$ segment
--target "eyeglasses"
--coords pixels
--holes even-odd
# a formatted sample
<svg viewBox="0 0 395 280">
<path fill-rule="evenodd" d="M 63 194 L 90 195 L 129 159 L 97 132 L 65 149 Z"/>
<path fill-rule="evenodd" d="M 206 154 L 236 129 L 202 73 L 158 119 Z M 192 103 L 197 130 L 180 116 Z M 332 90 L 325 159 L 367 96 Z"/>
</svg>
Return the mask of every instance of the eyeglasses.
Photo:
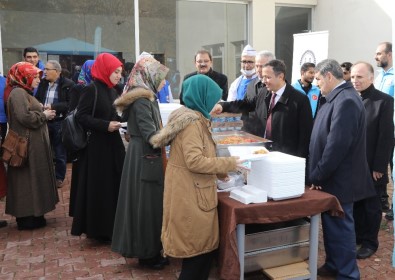
<svg viewBox="0 0 395 280">
<path fill-rule="evenodd" d="M 209 60 L 198 60 L 200 61 L 196 61 L 196 63 L 201 64 L 207 64 L 211 61 Z"/>
<path fill-rule="evenodd" d="M 252 64 L 255 62 L 253 61 L 248 61 L 244 60 L 240 62 L 243 64 Z"/>
<path fill-rule="evenodd" d="M 55 70 L 57 69 L 44 68 L 45 71 L 54 70 Z"/>
</svg>

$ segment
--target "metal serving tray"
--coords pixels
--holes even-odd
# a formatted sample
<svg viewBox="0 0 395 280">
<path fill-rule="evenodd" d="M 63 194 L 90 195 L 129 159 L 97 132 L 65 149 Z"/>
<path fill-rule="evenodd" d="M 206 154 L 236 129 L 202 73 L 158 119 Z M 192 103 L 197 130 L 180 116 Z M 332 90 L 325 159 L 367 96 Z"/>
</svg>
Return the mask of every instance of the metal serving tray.
<svg viewBox="0 0 395 280">
<path fill-rule="evenodd" d="M 246 253 L 255 251 L 268 249 L 281 246 L 285 246 L 303 242 L 308 242 L 309 240 L 310 223 L 304 219 L 298 219 L 296 220 L 272 224 L 254 224 L 246 225 L 245 248 Z"/>
<path fill-rule="evenodd" d="M 230 146 L 263 146 L 269 150 L 269 151 L 272 150 L 272 144 L 273 142 L 267 139 L 256 136 L 243 131 L 227 131 L 223 132 L 219 132 L 213 133 L 213 137 L 217 142 L 223 139 L 227 137 L 234 136 L 236 136 L 255 140 L 256 142 L 247 143 L 235 144 L 219 144 L 217 143 L 217 156 L 224 157 L 229 157 L 230 155 L 228 148 Z"/>
</svg>

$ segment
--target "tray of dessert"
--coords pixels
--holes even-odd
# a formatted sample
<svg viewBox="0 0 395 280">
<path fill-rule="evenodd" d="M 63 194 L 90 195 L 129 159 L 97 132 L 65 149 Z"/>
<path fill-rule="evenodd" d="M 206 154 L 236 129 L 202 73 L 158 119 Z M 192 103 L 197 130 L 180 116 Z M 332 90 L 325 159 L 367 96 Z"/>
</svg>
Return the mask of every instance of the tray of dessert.
<svg viewBox="0 0 395 280">
<path fill-rule="evenodd" d="M 269 152 L 272 148 L 272 144 L 273 142 L 267 139 L 260 137 L 254 135 L 243 131 L 228 131 L 222 132 L 213 133 L 213 137 L 217 144 L 217 156 L 230 156 L 230 151 L 229 153 L 228 147 L 233 146 L 264 146 Z"/>
</svg>

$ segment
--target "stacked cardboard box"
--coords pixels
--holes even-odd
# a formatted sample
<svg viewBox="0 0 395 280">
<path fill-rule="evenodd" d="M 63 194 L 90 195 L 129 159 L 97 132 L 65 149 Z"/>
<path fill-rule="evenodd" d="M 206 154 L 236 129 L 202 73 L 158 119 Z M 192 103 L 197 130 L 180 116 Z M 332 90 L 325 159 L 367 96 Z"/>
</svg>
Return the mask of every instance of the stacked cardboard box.
<svg viewBox="0 0 395 280">
<path fill-rule="evenodd" d="M 212 117 L 212 130 L 213 132 L 232 131 L 236 130 L 237 131 L 241 130 L 242 126 L 243 126 L 243 122 L 241 119 L 241 114 L 227 113 L 221 113 L 223 114 L 216 115 Z"/>
</svg>

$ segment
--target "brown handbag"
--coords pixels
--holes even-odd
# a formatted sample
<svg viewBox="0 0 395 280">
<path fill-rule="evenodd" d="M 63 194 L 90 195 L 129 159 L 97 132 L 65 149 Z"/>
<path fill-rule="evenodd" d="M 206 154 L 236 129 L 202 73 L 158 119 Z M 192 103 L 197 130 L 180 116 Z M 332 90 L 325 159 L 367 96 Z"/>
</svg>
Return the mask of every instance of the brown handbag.
<svg viewBox="0 0 395 280">
<path fill-rule="evenodd" d="M 3 150 L 2 155 L 2 160 L 10 166 L 15 167 L 20 167 L 24 166 L 27 160 L 28 154 L 28 143 L 30 132 L 27 128 L 26 131 L 26 136 L 21 136 L 16 132 L 10 128 L 9 128 L 6 136 L 4 141 L 2 145 Z M 7 110 L 7 116 L 10 121 L 10 105 L 8 99 Z M 28 99 L 29 105 L 31 104 L 30 98 Z"/>
<path fill-rule="evenodd" d="M 15 167 L 19 167 L 24 166 L 27 160 L 28 154 L 28 148 L 29 130 L 27 130 L 26 136 L 20 136 L 13 130 L 9 129 L 2 146 L 3 149 L 2 160 L 10 166 Z"/>
</svg>

